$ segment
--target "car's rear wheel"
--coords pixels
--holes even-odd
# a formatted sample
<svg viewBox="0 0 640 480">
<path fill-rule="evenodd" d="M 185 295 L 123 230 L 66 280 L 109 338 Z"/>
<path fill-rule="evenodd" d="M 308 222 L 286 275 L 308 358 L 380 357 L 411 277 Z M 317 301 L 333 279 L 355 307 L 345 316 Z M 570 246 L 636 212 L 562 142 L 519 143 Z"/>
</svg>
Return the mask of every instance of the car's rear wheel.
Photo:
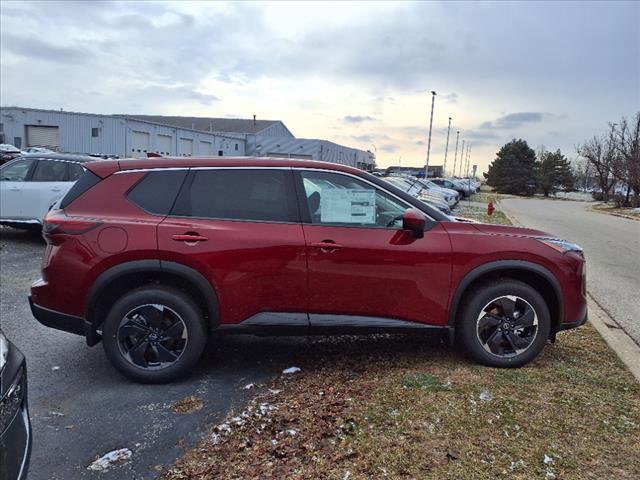
<svg viewBox="0 0 640 480">
<path fill-rule="evenodd" d="M 549 336 L 551 325 L 549 310 L 544 299 L 533 287 L 516 280 L 506 279 L 475 288 L 469 292 L 462 307 L 456 331 L 459 341 L 470 356 L 480 363 L 494 367 L 519 367 L 533 360 L 543 349 Z"/>
<path fill-rule="evenodd" d="M 154 285 L 137 289 L 121 297 L 110 310 L 103 325 L 103 345 L 107 356 L 113 365 L 126 376 L 143 383 L 160 383 L 167 382 L 186 376 L 196 364 L 201 356 L 206 344 L 206 331 L 201 312 L 196 303 L 186 294 L 173 288 Z"/>
</svg>

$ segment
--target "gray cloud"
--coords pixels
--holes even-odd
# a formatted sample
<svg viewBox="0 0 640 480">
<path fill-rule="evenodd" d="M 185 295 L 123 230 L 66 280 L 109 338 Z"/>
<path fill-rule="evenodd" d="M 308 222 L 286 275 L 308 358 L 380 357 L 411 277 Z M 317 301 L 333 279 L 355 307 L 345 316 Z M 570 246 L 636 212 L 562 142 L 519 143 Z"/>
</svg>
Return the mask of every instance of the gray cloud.
<svg viewBox="0 0 640 480">
<path fill-rule="evenodd" d="M 372 141 L 372 137 L 369 135 L 355 135 L 351 136 L 351 138 L 359 142 L 367 143 Z"/>
<path fill-rule="evenodd" d="M 2 48 L 7 52 L 31 60 L 52 62 L 59 63 L 84 63 L 90 53 L 86 48 L 75 46 L 68 46 L 56 45 L 42 40 L 34 36 L 28 36 L 9 33 L 5 33 L 2 37 Z"/>
<path fill-rule="evenodd" d="M 347 123 L 356 124 L 368 121 L 372 121 L 376 120 L 374 118 L 370 116 L 352 115 L 348 115 L 343 118 L 343 120 Z"/>
<path fill-rule="evenodd" d="M 496 119 L 495 121 L 487 121 L 482 123 L 479 128 L 488 130 L 493 129 L 515 129 L 527 123 L 538 123 L 555 116 L 551 114 L 540 112 L 518 112 L 505 115 Z"/>
<path fill-rule="evenodd" d="M 455 93 L 453 92 L 442 96 L 443 99 L 448 103 L 453 104 L 458 103 L 458 95 Z"/>
<path fill-rule="evenodd" d="M 423 146 L 426 145 L 426 142 L 422 141 L 423 140 L 420 140 L 413 142 L 417 145 Z"/>
<path fill-rule="evenodd" d="M 391 153 L 395 152 L 399 149 L 398 145 L 392 144 L 385 144 L 380 147 L 380 151 L 381 150 L 385 152 Z"/>
</svg>

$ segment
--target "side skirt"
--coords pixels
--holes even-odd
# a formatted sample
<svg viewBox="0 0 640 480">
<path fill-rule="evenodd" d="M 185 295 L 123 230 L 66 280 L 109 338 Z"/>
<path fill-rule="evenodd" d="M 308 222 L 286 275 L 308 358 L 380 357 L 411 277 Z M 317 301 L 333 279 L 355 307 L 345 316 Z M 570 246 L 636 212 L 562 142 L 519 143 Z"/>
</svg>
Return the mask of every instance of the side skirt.
<svg viewBox="0 0 640 480">
<path fill-rule="evenodd" d="M 444 336 L 448 344 L 452 345 L 454 338 L 453 327 L 428 325 L 403 320 L 375 317 L 344 315 L 310 314 L 300 313 L 279 313 L 269 312 L 255 315 L 238 324 L 221 324 L 213 331 L 219 334 L 228 335 L 245 334 L 263 336 L 299 336 L 322 335 L 358 335 L 381 334 L 414 334 Z"/>
</svg>

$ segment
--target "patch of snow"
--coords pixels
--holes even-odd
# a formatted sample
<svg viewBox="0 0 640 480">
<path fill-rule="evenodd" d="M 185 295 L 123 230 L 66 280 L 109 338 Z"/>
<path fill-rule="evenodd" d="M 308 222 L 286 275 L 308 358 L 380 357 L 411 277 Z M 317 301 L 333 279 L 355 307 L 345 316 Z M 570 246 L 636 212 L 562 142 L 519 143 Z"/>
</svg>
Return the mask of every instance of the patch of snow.
<svg viewBox="0 0 640 480">
<path fill-rule="evenodd" d="M 293 436 L 297 435 L 298 431 L 294 429 L 290 429 L 286 430 L 286 433 L 292 436 Z"/>
<path fill-rule="evenodd" d="M 247 390 L 251 389 L 255 387 L 255 384 L 251 383 L 248 384 L 243 387 L 243 389 Z"/>
<path fill-rule="evenodd" d="M 278 443 L 279 442 L 275 439 L 272 439 L 271 441 L 272 445 L 277 445 Z"/>
<path fill-rule="evenodd" d="M 545 478 L 552 480 L 556 478 L 556 476 L 552 471 L 548 470 L 546 472 Z"/>
<path fill-rule="evenodd" d="M 60 417 L 64 416 L 64 413 L 56 411 L 50 411 L 49 414 L 50 416 L 55 417 Z"/>
<path fill-rule="evenodd" d="M 104 471 L 114 464 L 128 460 L 132 457 L 132 452 L 127 448 L 122 448 L 120 449 L 114 450 L 107 453 L 90 464 L 87 468 L 89 470 L 100 471 Z"/>
<path fill-rule="evenodd" d="M 278 394 L 282 391 L 278 389 L 269 389 L 269 391 L 270 393 L 276 395 L 274 394 Z"/>
<path fill-rule="evenodd" d="M 214 432 L 211 436 L 211 439 L 214 445 L 216 445 L 220 443 L 221 439 L 221 435 L 217 433 Z"/>
<path fill-rule="evenodd" d="M 479 399 L 483 401 L 487 402 L 491 401 L 493 397 L 492 396 L 490 392 L 486 389 L 482 389 L 479 396 Z"/>
<path fill-rule="evenodd" d="M 293 366 L 283 370 L 282 374 L 291 374 L 302 371 L 301 370 L 299 367 L 298 367 Z"/>
<path fill-rule="evenodd" d="M 54 366 L 50 369 L 53 371 L 57 371 L 60 370 L 60 366 Z"/>
<path fill-rule="evenodd" d="M 545 454 L 544 456 L 543 463 L 546 465 L 548 465 L 554 462 L 553 458 Z"/>
<path fill-rule="evenodd" d="M 343 480 L 348 480 L 350 477 L 350 472 L 348 469 L 345 473 L 344 477 L 343 475 Z"/>
</svg>

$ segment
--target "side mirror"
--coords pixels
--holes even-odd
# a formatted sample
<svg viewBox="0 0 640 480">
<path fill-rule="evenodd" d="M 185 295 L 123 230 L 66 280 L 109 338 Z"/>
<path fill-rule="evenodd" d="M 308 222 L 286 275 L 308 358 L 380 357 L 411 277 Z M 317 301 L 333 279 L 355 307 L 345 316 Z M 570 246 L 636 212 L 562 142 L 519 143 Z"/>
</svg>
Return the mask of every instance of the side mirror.
<svg viewBox="0 0 640 480">
<path fill-rule="evenodd" d="M 426 219 L 423 213 L 418 210 L 414 208 L 408 208 L 405 212 L 403 216 L 403 230 L 411 231 L 413 238 L 424 238 L 424 231 L 426 224 Z"/>
</svg>

